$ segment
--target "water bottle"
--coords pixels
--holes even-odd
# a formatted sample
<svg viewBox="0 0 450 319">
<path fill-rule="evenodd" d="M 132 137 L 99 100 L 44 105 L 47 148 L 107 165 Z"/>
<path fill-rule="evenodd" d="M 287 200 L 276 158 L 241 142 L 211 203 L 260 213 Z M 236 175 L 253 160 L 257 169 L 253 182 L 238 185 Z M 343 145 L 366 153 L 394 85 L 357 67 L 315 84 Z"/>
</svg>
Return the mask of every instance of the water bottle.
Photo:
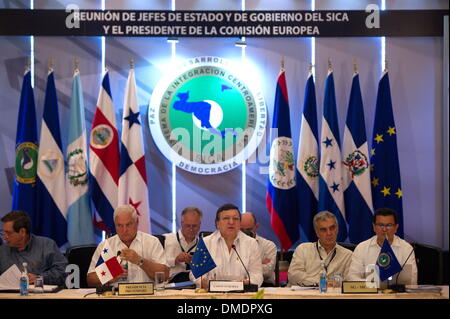
<svg viewBox="0 0 450 319">
<path fill-rule="evenodd" d="M 319 275 L 319 292 L 322 293 L 326 293 L 327 291 L 327 274 L 324 263 L 321 263 L 321 269 Z"/>
<path fill-rule="evenodd" d="M 20 277 L 20 295 L 23 296 L 28 296 L 29 290 L 29 282 L 27 268 L 27 263 L 25 262 L 23 262 L 23 270 Z"/>
<path fill-rule="evenodd" d="M 126 270 L 127 272 L 128 268 L 128 261 L 121 260 L 120 264 L 121 264 L 125 271 Z M 120 280 L 125 282 L 128 281 L 128 277 L 124 277 Z"/>
</svg>

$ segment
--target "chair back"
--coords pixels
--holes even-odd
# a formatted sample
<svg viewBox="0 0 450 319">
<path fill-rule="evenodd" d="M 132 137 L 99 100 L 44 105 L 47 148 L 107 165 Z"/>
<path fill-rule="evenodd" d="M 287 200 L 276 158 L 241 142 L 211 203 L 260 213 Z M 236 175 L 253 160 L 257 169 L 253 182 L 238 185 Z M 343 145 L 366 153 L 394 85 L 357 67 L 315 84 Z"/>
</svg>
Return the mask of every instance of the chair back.
<svg viewBox="0 0 450 319">
<path fill-rule="evenodd" d="M 417 243 L 410 244 L 413 246 L 418 270 L 418 284 L 435 285 L 442 285 L 443 281 L 443 254 L 442 249 L 434 246 Z"/>
<path fill-rule="evenodd" d="M 80 272 L 80 288 L 88 288 L 87 281 L 87 274 L 92 257 L 97 247 L 97 244 L 92 244 L 88 245 L 82 245 L 69 247 L 66 252 L 66 256 L 69 264 L 75 264 L 79 266 Z"/>
<path fill-rule="evenodd" d="M 162 234 L 158 234 L 160 235 L 153 235 L 158 238 L 164 250 L 165 246 L 165 241 L 166 237 Z"/>
</svg>

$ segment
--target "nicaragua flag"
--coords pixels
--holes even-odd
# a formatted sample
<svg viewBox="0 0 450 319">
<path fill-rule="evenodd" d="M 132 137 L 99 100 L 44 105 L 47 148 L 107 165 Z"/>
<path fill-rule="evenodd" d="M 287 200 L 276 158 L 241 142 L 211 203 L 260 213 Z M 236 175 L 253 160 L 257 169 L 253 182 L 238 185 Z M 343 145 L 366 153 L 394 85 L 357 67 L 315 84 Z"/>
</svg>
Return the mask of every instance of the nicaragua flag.
<svg viewBox="0 0 450 319">
<path fill-rule="evenodd" d="M 36 215 L 36 183 L 38 155 L 38 143 L 35 104 L 33 89 L 31 85 L 31 73 L 28 69 L 24 75 L 20 99 L 19 110 L 17 125 L 15 151 L 15 173 L 12 204 L 12 210 L 22 210 L 27 212 L 33 221 Z"/>
<path fill-rule="evenodd" d="M 112 99 L 108 72 L 106 72 L 103 79 L 99 94 L 90 136 L 90 158 L 89 156 L 91 194 L 97 213 L 102 218 L 101 228 L 110 234 L 115 233 L 115 229 L 113 217 L 113 213 L 118 203 L 119 162 L 119 141 L 114 110 Z"/>
<path fill-rule="evenodd" d="M 390 277 L 394 275 L 402 270 L 402 268 L 397 259 L 387 239 L 385 239 L 379 255 L 377 259 L 377 264 L 379 267 L 380 280 L 383 281 L 387 280 Z"/>
<path fill-rule="evenodd" d="M 397 147 L 397 133 L 393 113 L 388 73 L 386 70 L 383 74 L 379 83 L 376 105 L 376 109 L 373 133 L 371 156 L 371 175 L 372 193 L 374 210 L 385 207 L 395 210 L 397 214 L 399 226 L 396 234 L 403 238 L 404 233 L 403 220 L 402 193 L 400 171 Z"/>
<path fill-rule="evenodd" d="M 353 77 L 344 135 L 343 156 L 343 163 L 345 167 L 343 172 L 344 184 L 344 193 L 346 217 L 349 228 L 349 240 L 353 243 L 357 244 L 373 236 L 373 230 L 372 226 L 373 214 L 372 197 L 370 183 L 369 155 L 366 134 L 363 105 L 359 81 L 359 76 L 356 72 Z"/>
<path fill-rule="evenodd" d="M 201 276 L 217 267 L 205 244 L 203 240 L 203 236 L 200 236 L 199 241 L 194 253 L 191 264 L 190 263 L 192 273 L 195 278 L 196 279 Z"/>
<path fill-rule="evenodd" d="M 98 277 L 102 284 L 103 285 L 123 273 L 124 271 L 112 249 L 110 247 L 108 241 L 105 241 L 95 268 Z"/>
<path fill-rule="evenodd" d="M 310 73 L 306 83 L 304 102 L 301 126 L 297 160 L 296 178 L 299 203 L 299 213 L 300 227 L 302 241 L 312 242 L 317 240 L 313 224 L 313 218 L 317 211 L 319 192 L 319 184 L 318 180 L 319 172 L 319 162 L 318 133 L 317 114 L 316 99 L 314 79 L 312 73 Z"/>
<path fill-rule="evenodd" d="M 336 107 L 336 103 L 334 83 L 333 72 L 329 71 L 325 84 L 324 107 L 323 112 L 321 136 L 321 154 L 320 167 L 319 190 L 319 207 L 318 211 L 328 211 L 332 213 L 336 216 L 339 225 L 339 232 L 337 237 L 337 241 L 344 241 L 347 237 L 347 228 L 345 220 L 345 215 L 344 198 L 343 194 L 344 188 L 342 176 L 342 166 L 340 140 L 338 121 Z"/>
<path fill-rule="evenodd" d="M 284 69 L 282 70 L 278 78 L 276 90 L 272 128 L 272 132 L 276 134 L 271 145 L 270 156 L 268 186 L 266 196 L 266 206 L 271 216 L 271 224 L 274 231 L 280 240 L 282 248 L 287 251 L 299 238 L 299 227 L 297 201 L 297 193 L 294 166 L 294 157 L 293 144 L 291 135 L 289 106 L 287 88 Z"/>
<path fill-rule="evenodd" d="M 65 178 L 64 160 L 60 132 L 59 117 L 57 97 L 53 70 L 50 70 L 48 75 L 42 123 L 41 130 L 39 156 L 37 173 L 38 177 L 37 188 L 37 214 L 33 222 L 34 233 L 38 235 L 53 238 L 59 247 L 67 242 L 67 225 L 66 216 L 67 212 L 66 205 Z"/>
<path fill-rule="evenodd" d="M 146 168 L 143 143 L 141 121 L 138 103 L 137 102 L 137 94 L 134 71 L 132 68 L 129 72 L 125 94 L 124 102 L 122 126 L 120 162 L 119 197 L 119 205 L 127 204 L 131 205 L 136 209 L 139 219 L 139 230 L 151 234 L 150 221 Z"/>
<path fill-rule="evenodd" d="M 69 133 L 66 153 L 67 171 L 66 181 L 67 203 L 67 221 L 68 229 L 67 234 L 69 242 L 71 246 L 95 243 L 93 228 L 93 223 L 89 192 L 89 178 L 87 163 L 87 149 L 84 106 L 83 96 L 80 75 L 77 69 L 73 77 L 71 102 L 70 103 Z"/>
</svg>

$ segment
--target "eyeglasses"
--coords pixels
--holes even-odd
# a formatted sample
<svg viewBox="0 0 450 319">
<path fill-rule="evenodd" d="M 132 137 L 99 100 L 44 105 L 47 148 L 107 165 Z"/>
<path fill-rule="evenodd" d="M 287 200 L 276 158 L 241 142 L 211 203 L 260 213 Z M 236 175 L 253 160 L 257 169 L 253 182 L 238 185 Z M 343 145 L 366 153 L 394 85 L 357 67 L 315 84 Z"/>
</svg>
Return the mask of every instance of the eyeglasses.
<svg viewBox="0 0 450 319">
<path fill-rule="evenodd" d="M 379 228 L 387 228 L 385 229 L 390 230 L 396 225 L 391 223 L 389 224 L 387 224 L 377 223 L 378 224 L 374 224 Z"/>
</svg>

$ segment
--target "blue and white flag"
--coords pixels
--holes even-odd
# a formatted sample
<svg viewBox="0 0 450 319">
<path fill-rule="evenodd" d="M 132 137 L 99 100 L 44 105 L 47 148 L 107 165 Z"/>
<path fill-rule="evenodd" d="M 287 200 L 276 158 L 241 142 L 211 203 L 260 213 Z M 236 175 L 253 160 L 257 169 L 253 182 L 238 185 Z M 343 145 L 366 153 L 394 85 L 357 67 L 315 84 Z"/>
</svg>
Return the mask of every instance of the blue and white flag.
<svg viewBox="0 0 450 319">
<path fill-rule="evenodd" d="M 397 232 L 398 236 L 403 237 L 404 233 L 402 198 L 402 193 L 400 169 L 397 146 L 397 132 L 395 124 L 392 106 L 388 73 L 386 71 L 382 76 L 378 88 L 375 118 L 373 132 L 371 156 L 371 165 L 372 169 L 371 174 L 372 193 L 374 210 L 385 207 L 395 210 L 397 214 L 399 226 Z"/>
<path fill-rule="evenodd" d="M 338 220 L 339 232 L 337 238 L 338 241 L 344 241 L 347 237 L 347 228 L 345 220 L 345 210 L 343 193 L 344 189 L 342 174 L 343 169 L 341 153 L 339 128 L 338 123 L 333 73 L 329 70 L 325 85 L 324 104 L 321 135 L 321 154 L 320 167 L 319 190 L 319 207 L 318 211 L 328 211 L 334 214 Z"/>
<path fill-rule="evenodd" d="M 373 236 L 373 229 L 372 224 L 373 214 L 372 197 L 370 183 L 370 179 L 369 156 L 365 125 L 364 113 L 358 73 L 355 73 L 353 77 L 344 135 L 343 156 L 343 163 L 345 167 L 343 172 L 344 182 L 344 190 L 346 218 L 349 228 L 349 240 L 353 243 L 357 244 Z"/>
<path fill-rule="evenodd" d="M 53 70 L 51 70 L 48 75 L 40 139 L 40 143 L 37 173 L 38 177 L 37 182 L 37 215 L 35 220 L 33 220 L 35 234 L 51 238 L 60 246 L 64 245 L 67 241 L 67 235 L 65 177 L 64 160 L 60 132 L 58 105 Z"/>
<path fill-rule="evenodd" d="M 386 237 L 383 243 L 380 253 L 377 259 L 377 264 L 379 267 L 380 280 L 383 281 L 387 280 L 390 277 L 396 274 L 402 270 L 402 268 L 398 261 L 398 260 Z"/>
<path fill-rule="evenodd" d="M 312 73 L 310 73 L 306 83 L 304 102 L 300 134 L 297 161 L 296 177 L 299 202 L 300 237 L 303 242 L 311 242 L 317 240 L 313 224 L 313 218 L 317 211 L 319 195 L 319 166 L 320 162 L 319 157 L 317 113 L 315 87 L 314 81 Z"/>
<path fill-rule="evenodd" d="M 87 147 L 85 121 L 84 105 L 82 89 L 79 71 L 76 70 L 73 77 L 71 102 L 70 107 L 69 132 L 66 154 L 67 172 L 66 181 L 67 203 L 67 234 L 68 240 L 71 246 L 95 243 L 93 228 L 93 222 L 89 190 L 89 179 L 87 163 Z"/>
<path fill-rule="evenodd" d="M 36 214 L 36 179 L 37 175 L 38 143 L 35 104 L 33 89 L 31 85 L 31 73 L 28 69 L 24 75 L 19 107 L 16 136 L 15 155 L 15 175 L 13 192 L 12 207 L 13 210 L 21 210 L 26 211 L 29 215 L 31 220 L 34 221 Z"/>
</svg>

